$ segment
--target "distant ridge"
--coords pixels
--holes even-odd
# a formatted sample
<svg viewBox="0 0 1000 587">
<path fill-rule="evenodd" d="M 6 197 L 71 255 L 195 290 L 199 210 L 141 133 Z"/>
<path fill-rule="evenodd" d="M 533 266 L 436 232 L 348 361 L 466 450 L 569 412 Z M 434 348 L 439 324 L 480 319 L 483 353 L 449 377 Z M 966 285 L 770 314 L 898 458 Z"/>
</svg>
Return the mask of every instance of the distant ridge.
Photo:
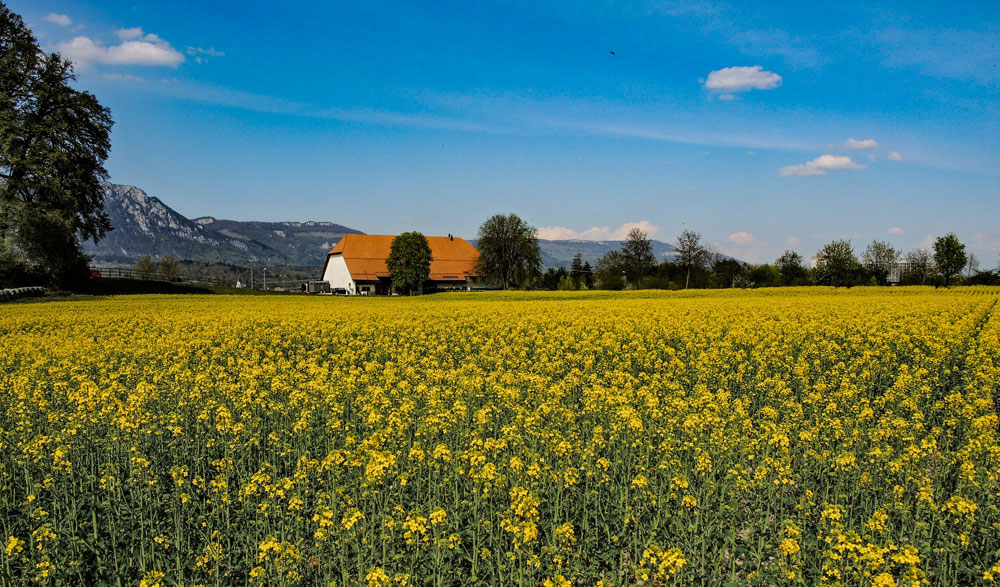
<svg viewBox="0 0 1000 587">
<path fill-rule="evenodd" d="M 322 266 L 327 252 L 345 234 L 362 232 L 330 222 L 244 222 L 203 217 L 190 220 L 138 187 L 105 183 L 104 187 L 105 207 L 114 228 L 96 246 L 91 242 L 84 243 L 84 251 L 93 256 L 96 264 L 133 264 L 146 253 L 158 258 L 169 254 L 180 260 L 190 260 L 211 263 L 227 263 L 236 265 L 267 264 L 278 266 Z"/>
</svg>

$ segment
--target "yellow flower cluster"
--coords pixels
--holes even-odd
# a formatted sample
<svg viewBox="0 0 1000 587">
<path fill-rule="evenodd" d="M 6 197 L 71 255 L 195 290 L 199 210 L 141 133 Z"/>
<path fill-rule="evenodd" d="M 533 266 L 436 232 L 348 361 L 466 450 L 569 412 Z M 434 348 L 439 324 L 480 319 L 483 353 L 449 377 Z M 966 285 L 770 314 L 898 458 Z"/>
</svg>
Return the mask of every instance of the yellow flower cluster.
<svg viewBox="0 0 1000 587">
<path fill-rule="evenodd" d="M 155 296 L 0 306 L 0 584 L 135 584 L 538 585 L 728 584 L 965 585 L 1000 577 L 1000 310 L 996 288 L 788 289 L 779 291 L 486 293 L 386 299 L 226 296 Z"/>
</svg>

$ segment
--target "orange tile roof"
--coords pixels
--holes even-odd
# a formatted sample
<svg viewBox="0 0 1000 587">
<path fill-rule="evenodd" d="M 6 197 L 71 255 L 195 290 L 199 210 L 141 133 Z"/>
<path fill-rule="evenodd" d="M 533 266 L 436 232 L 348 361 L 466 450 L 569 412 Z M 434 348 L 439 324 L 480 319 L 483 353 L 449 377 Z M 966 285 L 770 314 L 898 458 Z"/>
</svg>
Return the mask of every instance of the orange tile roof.
<svg viewBox="0 0 1000 587">
<path fill-rule="evenodd" d="M 347 234 L 329 251 L 328 255 L 342 255 L 354 280 L 375 280 L 381 277 L 390 277 L 385 262 L 389 254 L 394 235 L 371 235 Z M 479 253 L 473 246 L 463 239 L 459 238 L 428 236 L 427 240 L 431 250 L 432 258 L 429 279 L 435 281 L 464 280 L 470 276 L 475 276 L 475 266 Z"/>
</svg>

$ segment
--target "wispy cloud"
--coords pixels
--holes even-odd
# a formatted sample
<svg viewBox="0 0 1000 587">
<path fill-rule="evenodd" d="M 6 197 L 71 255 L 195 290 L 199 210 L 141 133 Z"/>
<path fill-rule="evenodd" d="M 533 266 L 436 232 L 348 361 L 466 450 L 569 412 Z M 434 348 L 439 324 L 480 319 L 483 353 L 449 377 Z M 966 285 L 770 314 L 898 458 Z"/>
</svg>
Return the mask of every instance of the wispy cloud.
<svg viewBox="0 0 1000 587">
<path fill-rule="evenodd" d="M 108 80 L 114 81 L 144 82 L 142 81 L 146 81 L 141 77 L 129 74 L 113 73 L 105 73 L 102 77 Z"/>
<path fill-rule="evenodd" d="M 711 146 L 761 149 L 804 150 L 812 149 L 814 145 L 800 139 L 720 131 L 676 130 L 651 124 L 645 125 L 630 123 L 606 122 L 587 122 L 566 120 L 554 121 L 554 126 L 566 129 L 573 129 L 598 135 L 626 137 L 698 146 Z"/>
<path fill-rule="evenodd" d="M 897 236 L 905 234 L 905 230 L 898 226 L 894 226 L 890 228 L 889 228 L 887 232 L 890 236 L 891 235 Z"/>
<path fill-rule="evenodd" d="M 993 234 L 977 233 L 973 234 L 970 240 L 970 247 L 978 251 L 987 251 L 995 255 L 1000 252 L 1000 232 Z M 991 263 L 992 259 L 986 259 L 987 263 Z"/>
<path fill-rule="evenodd" d="M 116 33 L 122 42 L 117 45 L 105 46 L 91 38 L 83 36 L 56 45 L 56 50 L 84 71 L 90 70 L 94 64 L 140 66 L 159 66 L 176 67 L 185 60 L 184 56 L 166 41 L 154 34 L 144 34 L 141 28 L 119 29 Z"/>
<path fill-rule="evenodd" d="M 516 95 L 497 96 L 427 92 L 415 92 L 411 110 L 391 110 L 364 108 L 331 107 L 189 81 L 173 81 L 143 84 L 141 90 L 198 102 L 267 113 L 333 120 L 351 123 L 505 135 L 586 135 L 655 141 L 696 146 L 766 150 L 809 151 L 816 148 L 815 143 L 799 138 L 762 131 L 758 133 L 721 124 L 715 130 L 681 115 L 674 121 L 662 120 L 643 122 L 649 113 L 566 98 L 544 100 Z"/>
<path fill-rule="evenodd" d="M 930 76 L 976 82 L 993 85 L 1000 83 L 1000 34 L 996 29 L 983 31 L 969 30 L 959 30 L 951 28 L 921 29 L 888 28 L 880 31 L 870 40 L 871 44 L 883 51 L 885 63 L 893 67 L 913 67 Z"/>
<path fill-rule="evenodd" d="M 200 103 L 211 104 L 257 112 L 339 121 L 349 123 L 422 128 L 437 130 L 450 130 L 464 132 L 485 132 L 497 134 L 509 134 L 510 130 L 501 126 L 471 121 L 462 118 L 428 113 L 394 111 L 364 108 L 325 107 L 266 95 L 209 85 L 186 82 L 146 84 L 142 89 Z"/>
<path fill-rule="evenodd" d="M 896 151 L 891 151 L 888 156 L 888 159 L 892 161 L 897 162 L 903 161 L 903 158 L 901 154 Z"/>
<path fill-rule="evenodd" d="M 847 170 L 857 170 L 865 168 L 867 166 L 855 162 L 851 157 L 828 154 L 824 154 L 804 164 L 782 167 L 780 171 L 781 176 L 785 177 L 794 176 L 805 176 L 826 175 L 826 171 Z"/>
<path fill-rule="evenodd" d="M 724 2 L 688 2 L 681 0 L 668 0 L 657 5 L 657 11 L 668 16 L 686 20 L 699 27 L 705 36 L 716 38 L 733 47 L 745 55 L 753 57 L 781 57 L 792 67 L 814 67 L 828 63 L 831 59 L 815 46 L 811 40 L 790 34 L 781 28 L 766 25 L 754 26 L 752 14 Z"/>
<path fill-rule="evenodd" d="M 830 61 L 829 57 L 822 53 L 800 37 L 794 36 L 781 29 L 773 28 L 761 29 L 739 30 L 734 28 L 725 33 L 726 40 L 743 53 L 752 56 L 779 56 L 785 59 L 788 64 L 797 67 L 811 67 L 824 64 Z"/>
<path fill-rule="evenodd" d="M 217 50 L 213 46 L 206 49 L 201 47 L 192 47 L 188 46 L 186 50 L 187 55 L 192 56 L 196 63 L 200 64 L 205 62 L 207 58 L 214 57 L 222 57 L 226 55 L 223 51 Z"/>
<path fill-rule="evenodd" d="M 644 232 L 651 238 L 659 232 L 659 228 L 645 219 L 637 222 L 628 222 L 615 229 L 608 226 L 595 226 L 580 232 L 564 226 L 557 226 L 541 227 L 536 230 L 536 235 L 539 239 L 548 240 L 578 240 L 601 241 L 621 241 L 626 239 L 630 231 L 637 228 Z"/>
<path fill-rule="evenodd" d="M 72 19 L 67 15 L 55 13 L 54 12 L 46 15 L 44 20 L 64 27 L 68 27 L 73 24 Z"/>
<path fill-rule="evenodd" d="M 875 149 L 878 147 L 878 143 L 873 139 L 858 140 L 853 138 L 850 138 L 842 144 L 841 148 L 852 150 L 866 150 Z"/>
</svg>

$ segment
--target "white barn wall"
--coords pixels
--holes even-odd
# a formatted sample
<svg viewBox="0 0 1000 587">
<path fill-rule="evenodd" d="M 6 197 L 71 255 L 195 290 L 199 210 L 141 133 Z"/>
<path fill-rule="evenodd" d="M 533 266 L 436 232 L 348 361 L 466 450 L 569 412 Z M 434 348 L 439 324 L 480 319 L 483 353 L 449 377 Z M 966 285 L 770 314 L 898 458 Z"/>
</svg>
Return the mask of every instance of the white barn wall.
<svg viewBox="0 0 1000 587">
<path fill-rule="evenodd" d="M 338 288 L 342 288 L 353 293 L 355 289 L 354 283 L 343 256 L 338 254 L 330 256 L 322 279 L 329 282 L 332 289 Z"/>
</svg>

